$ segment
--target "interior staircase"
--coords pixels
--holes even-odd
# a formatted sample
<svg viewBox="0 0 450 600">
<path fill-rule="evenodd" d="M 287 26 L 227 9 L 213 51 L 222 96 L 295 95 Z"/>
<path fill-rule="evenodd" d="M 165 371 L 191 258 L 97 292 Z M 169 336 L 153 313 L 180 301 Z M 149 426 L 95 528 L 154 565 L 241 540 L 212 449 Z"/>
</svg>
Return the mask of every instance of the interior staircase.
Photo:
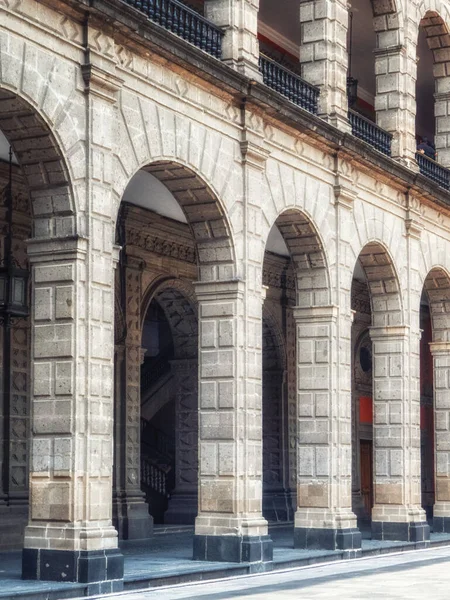
<svg viewBox="0 0 450 600">
<path fill-rule="evenodd" d="M 144 493 L 151 513 L 156 524 L 164 522 L 164 514 L 167 509 L 170 494 L 175 485 L 175 438 L 155 427 L 152 423 L 152 417 L 168 402 L 173 398 L 173 378 L 170 372 L 170 365 L 167 360 L 157 359 L 144 364 L 141 373 L 141 488 Z"/>
</svg>

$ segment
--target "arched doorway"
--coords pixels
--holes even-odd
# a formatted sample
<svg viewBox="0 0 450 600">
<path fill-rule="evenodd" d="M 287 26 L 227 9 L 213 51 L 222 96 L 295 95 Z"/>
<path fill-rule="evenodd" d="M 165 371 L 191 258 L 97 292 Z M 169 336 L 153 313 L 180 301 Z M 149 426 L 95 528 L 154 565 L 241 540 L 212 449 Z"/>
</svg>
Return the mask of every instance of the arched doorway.
<svg viewBox="0 0 450 600">
<path fill-rule="evenodd" d="M 336 314 L 331 302 L 326 259 L 323 244 L 311 219 L 298 209 L 285 210 L 277 219 L 271 232 L 290 259 L 289 269 L 281 273 L 281 277 L 291 277 L 294 287 L 292 313 L 295 335 L 295 356 L 293 362 L 295 375 L 293 407 L 288 393 L 289 428 L 293 426 L 291 419 L 295 420 L 294 430 L 296 434 L 296 497 L 297 505 L 294 523 L 294 546 L 300 548 L 323 549 L 360 548 L 360 535 L 356 527 L 356 519 L 351 510 L 350 493 L 340 496 L 343 505 L 337 506 L 337 497 L 329 492 L 337 479 L 344 490 L 349 483 L 344 468 L 336 472 L 330 457 L 334 426 L 346 412 L 339 408 L 339 414 L 335 414 L 339 404 L 333 397 L 332 371 L 331 366 L 337 348 L 332 345 Z M 348 438 L 340 437 L 341 455 L 350 459 L 349 453 L 351 445 L 350 431 L 347 426 Z M 347 402 L 350 411 L 350 395 L 340 398 L 341 403 Z M 292 366 L 288 357 L 288 371 Z"/>
<path fill-rule="evenodd" d="M 431 312 L 427 291 L 423 292 L 420 303 L 420 327 L 421 331 L 420 350 L 420 425 L 421 447 L 421 503 L 427 517 L 428 522 L 432 523 L 434 505 L 435 501 L 435 442 L 434 438 L 433 359 L 430 349 L 430 345 L 433 340 Z"/>
<path fill-rule="evenodd" d="M 0 483 L 0 550 L 19 549 L 23 548 L 24 532 L 30 514 L 29 499 L 29 485 L 43 494 L 45 510 L 41 513 L 41 519 L 49 523 L 49 536 L 53 520 L 52 516 L 51 489 L 56 482 L 53 476 L 53 457 L 48 454 L 46 461 L 49 477 L 44 486 L 37 466 L 29 470 L 31 446 L 31 436 L 35 441 L 35 445 L 52 443 L 53 438 L 50 432 L 55 421 L 55 413 L 49 406 L 45 420 L 39 411 L 47 397 L 56 391 L 42 388 L 37 380 L 43 365 L 54 368 L 58 361 L 57 352 L 49 352 L 44 356 L 31 347 L 31 330 L 35 328 L 35 339 L 39 337 L 35 327 L 45 322 L 50 325 L 58 322 L 58 314 L 47 314 L 36 304 L 46 289 L 47 293 L 54 293 L 58 285 L 57 279 L 50 284 L 35 281 L 35 294 L 31 295 L 31 268 L 25 241 L 33 238 L 28 248 L 34 264 L 40 262 L 39 252 L 35 252 L 35 244 L 39 238 L 43 240 L 59 234 L 58 224 L 65 222 L 67 234 L 74 233 L 75 223 L 71 222 L 74 211 L 67 170 L 60 147 L 45 121 L 29 103 L 18 95 L 2 88 L 0 92 L 0 127 L 1 261 L 4 266 L 9 216 L 11 221 L 11 254 L 14 265 L 29 272 L 27 296 L 29 317 L 13 318 L 7 326 L 3 321 L 0 331 L 1 376 L 0 425 L 0 460 L 2 476 Z M 34 394 L 35 410 L 31 425 L 31 395 Z M 33 361 L 36 385 L 31 385 L 30 374 Z"/>
<path fill-rule="evenodd" d="M 284 522 L 293 520 L 292 495 L 289 488 L 289 448 L 288 441 L 289 423 L 286 391 L 288 386 L 286 375 L 285 344 L 282 336 L 278 330 L 274 317 L 267 310 L 263 312 L 263 377 L 262 381 L 263 415 L 263 516 L 270 522 Z"/>
<path fill-rule="evenodd" d="M 450 362 L 448 307 L 450 296 L 450 278 L 448 272 L 442 268 L 437 266 L 432 268 L 425 279 L 420 304 L 420 319 L 422 332 L 420 360 L 421 384 L 420 388 L 421 396 L 421 456 L 422 478 L 421 496 L 423 507 L 429 519 L 433 518 L 433 532 L 450 532 L 450 503 L 448 463 L 449 458 L 448 401 L 449 378 L 448 373 Z"/>
<path fill-rule="evenodd" d="M 124 357 L 120 366 L 125 389 L 116 394 L 116 475 L 115 504 L 119 531 L 125 539 L 140 539 L 151 536 L 152 524 L 141 489 L 142 478 L 149 501 L 148 484 L 152 478 L 165 488 L 162 494 L 171 495 L 154 510 L 156 521 L 167 523 L 192 524 L 198 512 L 198 471 L 203 459 L 198 460 L 198 370 L 197 293 L 192 282 L 218 285 L 223 279 L 227 284 L 234 279 L 234 258 L 228 226 L 222 208 L 211 190 L 202 178 L 187 167 L 172 161 L 158 161 L 137 172 L 124 192 L 118 227 L 118 240 L 123 249 L 116 285 L 126 329 L 125 336 L 121 343 Z M 165 322 L 166 337 L 169 333 L 173 343 L 167 345 L 165 356 L 159 347 L 153 361 L 149 351 L 155 345 L 155 328 L 151 321 Z M 229 375 L 221 378 L 217 369 L 204 371 L 202 391 L 214 388 L 227 389 Z M 212 473 L 206 468 L 203 489 L 229 480 L 229 471 Z M 161 368 L 173 375 L 172 381 L 151 381 L 159 367 L 156 363 L 159 353 L 164 364 Z M 222 347 L 229 338 L 225 336 L 224 319 L 220 317 L 221 336 L 217 343 Z M 153 464 L 141 460 L 144 443 Z M 163 457 L 159 443 L 171 446 L 167 456 Z M 211 417 L 212 407 L 205 404 L 206 419 Z M 162 388 L 155 390 L 144 389 L 160 383 Z M 171 477 L 173 490 L 167 491 L 167 482 Z M 211 355 L 210 339 L 204 354 Z M 172 396 L 165 402 L 164 394 Z M 228 416 L 231 410 L 224 404 Z M 228 446 L 221 443 L 221 451 Z M 162 473 L 169 466 L 169 473 Z M 147 422 L 141 422 L 141 414 Z"/>
<path fill-rule="evenodd" d="M 30 402 L 31 333 L 30 316 L 14 319 L 7 324 L 0 318 L 0 471 L 2 475 L 0 481 L 0 551 L 22 549 L 24 532 L 28 519 L 29 488 L 28 484 L 29 474 Z M 26 177 L 14 154 L 10 157 L 10 145 L 0 129 L 0 163 L 1 249 L 1 267 L 5 266 L 5 252 L 9 227 L 7 223 L 11 218 L 11 233 L 10 242 L 13 261 L 15 265 L 29 272 L 30 267 L 28 261 L 25 241 L 31 237 L 32 222 L 30 200 Z M 27 304 L 31 299 L 30 288 L 26 293 Z"/>
<path fill-rule="evenodd" d="M 419 355 L 419 342 L 418 333 L 405 326 L 399 282 L 392 258 L 385 247 L 381 243 L 373 241 L 366 244 L 360 253 L 358 259 L 368 287 L 371 307 L 370 336 L 372 351 L 373 419 L 373 501 L 371 529 L 373 539 L 390 540 L 423 541 L 429 538 L 429 528 L 426 522 L 425 514 L 420 505 L 420 458 L 419 399 L 411 388 L 404 385 L 405 374 L 410 372 L 410 356 Z M 406 414 L 410 418 L 406 424 Z"/>
<path fill-rule="evenodd" d="M 352 504 L 353 510 L 357 516 L 360 529 L 370 528 L 371 515 L 374 500 L 373 495 L 373 383 L 372 344 L 370 336 L 370 330 L 372 319 L 370 300 L 370 294 L 365 274 L 359 260 L 354 271 L 351 294 L 351 304 L 353 312 L 352 333 L 352 439 L 353 446 L 352 485 Z"/>
<path fill-rule="evenodd" d="M 145 491 L 150 512 L 156 522 L 170 524 L 193 524 L 197 514 L 198 492 L 198 328 L 195 301 L 191 289 L 191 298 L 186 293 L 186 286 L 175 281 L 170 281 L 157 288 L 146 314 L 143 330 L 143 347 L 145 354 L 141 370 L 141 487 Z"/>
</svg>

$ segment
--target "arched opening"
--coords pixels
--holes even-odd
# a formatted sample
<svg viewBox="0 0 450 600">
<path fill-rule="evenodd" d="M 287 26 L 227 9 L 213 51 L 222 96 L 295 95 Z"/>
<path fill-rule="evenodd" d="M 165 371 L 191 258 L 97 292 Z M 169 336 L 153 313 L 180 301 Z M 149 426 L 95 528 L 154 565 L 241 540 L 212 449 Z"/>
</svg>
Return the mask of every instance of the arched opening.
<svg viewBox="0 0 450 600">
<path fill-rule="evenodd" d="M 422 505 L 430 522 L 432 518 L 434 532 L 448 532 L 450 523 L 448 505 L 450 500 L 448 464 L 450 436 L 448 426 L 448 392 L 450 384 L 448 373 L 450 362 L 449 331 L 450 293 L 450 277 L 444 269 L 435 266 L 428 274 L 425 280 L 420 303 L 420 326 L 421 330 L 420 363 L 420 401 L 421 457 L 421 493 Z"/>
<path fill-rule="evenodd" d="M 449 76 L 448 53 L 450 46 L 450 37 L 448 28 L 440 15 L 433 11 L 428 11 L 420 21 L 417 51 L 416 118 L 416 137 L 418 152 L 428 159 L 436 161 L 446 166 L 450 166 L 450 151 L 447 147 L 449 131 L 446 123 L 448 119 L 447 115 Z"/>
<path fill-rule="evenodd" d="M 429 522 L 432 522 L 435 495 L 434 420 L 433 383 L 433 360 L 430 348 L 432 341 L 432 327 L 430 305 L 426 291 L 422 295 L 420 305 L 420 327 L 421 331 L 420 352 L 420 419 L 421 465 L 421 503 Z"/>
<path fill-rule="evenodd" d="M 360 307 L 356 322 L 366 321 L 366 328 L 370 320 L 369 337 L 363 330 L 356 342 L 357 346 L 354 351 L 354 406 L 353 438 L 356 443 L 354 449 L 353 474 L 354 482 L 359 476 L 360 515 L 367 519 L 371 502 L 364 504 L 363 486 L 373 468 L 373 504 L 371 512 L 371 531 L 373 539 L 388 540 L 422 541 L 428 538 L 429 532 L 424 513 L 420 506 L 420 473 L 419 404 L 410 398 L 410 390 L 404 385 L 405 375 L 410 372 L 410 361 L 419 354 L 418 342 L 404 325 L 399 282 L 391 257 L 384 246 L 377 242 L 369 242 L 361 251 L 354 274 L 354 287 L 365 291 L 365 302 L 370 299 L 370 316 Z M 362 436 L 366 411 L 370 417 L 370 399 L 365 403 L 357 393 L 362 384 L 355 379 L 358 375 L 357 360 L 361 371 L 372 372 L 372 460 L 369 450 L 363 452 Z M 370 391 L 370 379 L 368 375 L 365 383 Z M 406 425 L 411 429 L 404 435 Z M 406 412 L 409 401 L 412 408 Z M 354 492 L 359 488 L 354 484 Z"/>
<path fill-rule="evenodd" d="M 288 434 L 287 403 L 285 373 L 286 363 L 285 358 L 284 337 L 278 329 L 276 318 L 268 312 L 267 307 L 271 304 L 270 298 L 266 305 L 266 309 L 263 313 L 263 372 L 262 387 L 263 423 L 263 516 L 270 522 L 287 522 L 292 520 L 293 516 L 292 495 L 289 489 L 289 483 L 287 475 L 289 468 L 288 444 L 287 439 Z"/>
<path fill-rule="evenodd" d="M 197 513 L 198 465 L 198 330 L 196 309 L 192 302 L 180 289 L 176 281 L 163 284 L 155 293 L 144 318 L 142 347 L 145 353 L 141 370 L 141 489 L 145 492 L 150 511 L 155 523 L 178 524 L 193 524 Z"/>
<path fill-rule="evenodd" d="M 365 536 L 370 529 L 371 517 L 374 499 L 373 478 L 373 378 L 372 342 L 370 336 L 370 329 L 372 322 L 372 314 L 369 289 L 365 273 L 359 260 L 356 265 L 353 277 L 351 295 L 351 304 L 353 316 L 351 341 L 352 347 L 352 443 L 353 447 L 352 482 L 352 509 L 358 519 L 358 526 Z"/>
<path fill-rule="evenodd" d="M 293 278 L 292 262 L 287 245 L 278 227 L 274 225 L 270 232 L 265 250 L 263 269 L 263 282 L 266 287 L 266 296 L 264 301 L 262 317 L 262 394 L 263 454 L 262 458 L 263 476 L 263 516 L 271 523 L 291 522 L 295 509 L 296 487 L 296 477 L 295 410 L 296 404 L 295 325 L 293 319 L 293 308 L 295 304 L 295 284 Z M 292 351 L 289 355 L 289 347 Z"/>
<path fill-rule="evenodd" d="M 263 421 L 266 425 L 264 433 L 270 437 L 263 443 L 266 450 L 273 444 L 276 449 L 275 453 L 286 456 L 281 466 L 285 473 L 283 479 L 280 467 L 276 474 L 270 467 L 265 475 L 266 487 L 266 509 L 269 510 L 270 477 L 282 482 L 285 487 L 283 494 L 277 482 L 278 492 L 271 497 L 279 503 L 283 500 L 283 509 L 288 519 L 296 511 L 314 507 L 314 495 L 310 490 L 316 490 L 327 484 L 327 474 L 318 467 L 312 467 L 311 452 L 315 452 L 316 445 L 322 449 L 323 439 L 320 432 L 327 424 L 327 414 L 320 409 L 323 398 L 323 382 L 312 374 L 323 368 L 323 356 L 317 358 L 319 364 L 315 364 L 314 353 L 310 355 L 309 348 L 317 343 L 309 337 L 314 334 L 310 326 L 316 316 L 310 314 L 311 308 L 328 306 L 329 300 L 329 290 L 325 256 L 320 239 L 310 219 L 298 210 L 292 209 L 284 212 L 278 217 L 269 234 L 264 261 L 265 282 L 268 287 L 265 303 L 266 309 L 270 308 L 269 314 L 278 315 L 279 330 L 283 332 L 284 344 L 276 341 L 273 331 L 269 334 L 267 317 L 263 330 L 266 352 L 263 363 L 263 410 Z M 277 386 L 270 386 L 270 364 L 280 364 L 280 354 L 274 352 L 275 347 L 286 347 L 286 364 L 283 382 L 279 374 L 272 383 Z M 269 424 L 274 407 L 267 407 L 267 403 L 275 392 L 284 396 L 284 424 L 279 419 Z M 285 444 L 280 445 L 282 437 L 273 433 L 281 429 L 284 433 Z M 271 354 L 278 361 L 270 363 L 269 347 L 273 348 Z M 322 508 L 324 499 L 316 496 L 315 501 Z M 268 455 L 265 464 L 269 465 L 270 459 Z"/>
<path fill-rule="evenodd" d="M 39 471 L 48 471 L 48 490 L 54 483 L 54 456 L 49 455 L 42 459 L 30 457 L 31 436 L 39 446 L 39 440 L 45 438 L 45 443 L 52 443 L 47 428 L 52 422 L 57 406 L 48 406 L 44 419 L 38 409 L 44 405 L 48 396 L 54 396 L 56 383 L 52 380 L 45 390 L 36 383 L 32 387 L 30 376 L 32 360 L 36 374 L 43 363 L 55 367 L 54 356 L 40 359 L 31 347 L 32 323 L 31 314 L 35 315 L 33 326 L 58 322 L 48 303 L 39 311 L 33 303 L 45 287 L 52 294 L 56 285 L 35 281 L 33 296 L 31 292 L 31 269 L 25 240 L 75 234 L 76 225 L 67 169 L 59 146 L 45 121 L 28 102 L 10 91 L 0 88 L 0 265 L 2 269 L 0 300 L 0 468 L 2 475 L 0 482 L 0 551 L 22 549 L 25 529 L 29 513 L 30 486 L 40 485 L 41 497 L 48 500 Z M 23 293 L 16 287 L 15 305 L 20 295 L 26 305 L 19 313 L 14 309 L 9 320 L 4 311 L 7 305 L 5 280 L 15 281 L 3 270 L 9 263 L 27 273 L 28 280 L 20 278 Z M 43 504 L 49 508 L 41 512 L 41 518 L 51 520 L 51 504 L 44 499 Z M 31 394 L 34 394 L 35 409 L 33 423 L 31 428 Z"/>
<path fill-rule="evenodd" d="M 158 161 L 137 172 L 130 181 L 124 193 L 117 223 L 117 240 L 122 248 L 116 279 L 116 296 L 120 309 L 116 315 L 116 390 L 116 417 L 114 515 L 122 539 L 141 539 L 151 537 L 153 518 L 156 524 L 193 524 L 197 514 L 198 460 L 198 339 L 197 306 L 193 282 L 229 280 L 234 277 L 234 258 L 228 226 L 222 208 L 207 184 L 193 171 L 173 161 Z M 123 335 L 117 336 L 121 321 L 125 325 Z"/>
<path fill-rule="evenodd" d="M 379 151 L 390 156 L 401 156 L 403 151 L 399 146 L 400 133 L 398 129 L 399 116 L 395 114 L 401 104 L 398 98 L 402 94 L 401 85 L 402 57 L 400 49 L 399 20 L 395 0 L 385 2 L 378 0 L 352 0 L 349 10 L 349 25 L 347 35 L 348 67 L 347 76 L 347 94 L 349 109 L 349 117 L 353 134 L 368 143 Z"/>
<path fill-rule="evenodd" d="M 377 39 L 374 24 L 374 16 L 375 5 L 369 0 L 352 0 L 349 10 L 349 21 L 347 45 L 348 55 L 348 84 L 347 88 L 349 107 L 375 122 L 375 101 L 376 91 L 375 58 L 374 52 L 377 46 Z"/>
<path fill-rule="evenodd" d="M 300 53 L 301 25 L 299 18 L 299 8 L 298 4 L 290 2 L 284 2 L 282 11 L 275 3 L 270 0 L 260 0 L 258 16 L 258 36 L 260 51 L 261 55 L 270 59 L 276 63 L 301 76 L 301 68 L 299 60 Z"/>
</svg>

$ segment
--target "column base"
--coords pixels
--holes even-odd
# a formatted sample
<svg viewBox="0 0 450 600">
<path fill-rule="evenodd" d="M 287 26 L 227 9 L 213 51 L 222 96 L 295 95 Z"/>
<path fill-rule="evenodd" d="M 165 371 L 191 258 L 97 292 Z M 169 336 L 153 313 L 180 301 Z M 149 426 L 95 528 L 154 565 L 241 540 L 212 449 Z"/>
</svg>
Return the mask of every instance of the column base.
<svg viewBox="0 0 450 600">
<path fill-rule="evenodd" d="M 24 548 L 22 552 L 22 579 L 31 580 L 54 581 L 61 581 L 94 584 L 89 586 L 89 593 L 103 593 L 109 591 L 120 591 L 123 587 L 124 558 L 119 549 L 112 549 L 93 551 L 73 551 Z"/>
<path fill-rule="evenodd" d="M 113 501 L 113 523 L 118 532 L 119 539 L 124 540 L 143 540 L 152 538 L 153 534 L 153 518 L 149 513 L 149 508 L 142 496 L 138 497 L 130 497 L 126 495 L 123 497 L 116 497 Z"/>
<path fill-rule="evenodd" d="M 9 506 L 0 504 L 0 552 L 9 551 L 20 550 L 23 548 L 25 527 L 28 525 L 28 506 Z"/>
<path fill-rule="evenodd" d="M 189 525 L 194 524 L 198 511 L 198 494 L 194 492 L 190 493 L 189 492 L 185 493 L 181 492 L 179 493 L 175 490 L 170 497 L 167 510 L 164 514 L 164 523 L 166 524 Z"/>
<path fill-rule="evenodd" d="M 261 536 L 201 535 L 194 535 L 193 558 L 195 560 L 243 563 L 241 562 L 262 563 L 270 563 L 273 559 L 273 542 L 269 535 Z"/>
<path fill-rule="evenodd" d="M 358 528 L 337 529 L 329 528 L 310 528 L 296 527 L 294 530 L 294 547 L 304 549 L 314 550 L 318 549 L 323 550 L 361 551 L 361 533 Z"/>
<path fill-rule="evenodd" d="M 381 540 L 416 542 L 427 542 L 430 538 L 430 528 L 427 522 L 394 522 L 372 521 L 372 539 Z"/>
</svg>

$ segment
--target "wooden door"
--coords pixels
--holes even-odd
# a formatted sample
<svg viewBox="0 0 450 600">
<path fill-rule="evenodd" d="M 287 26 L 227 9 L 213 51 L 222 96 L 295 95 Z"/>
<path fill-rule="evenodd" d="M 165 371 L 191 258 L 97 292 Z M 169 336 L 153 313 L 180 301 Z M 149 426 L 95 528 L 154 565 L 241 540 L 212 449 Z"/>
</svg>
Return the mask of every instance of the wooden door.
<svg viewBox="0 0 450 600">
<path fill-rule="evenodd" d="M 373 505 L 373 458 L 372 441 L 362 440 L 360 443 L 360 457 L 361 479 L 361 492 L 365 510 L 366 516 L 369 520 L 371 517 L 371 513 Z"/>
</svg>

